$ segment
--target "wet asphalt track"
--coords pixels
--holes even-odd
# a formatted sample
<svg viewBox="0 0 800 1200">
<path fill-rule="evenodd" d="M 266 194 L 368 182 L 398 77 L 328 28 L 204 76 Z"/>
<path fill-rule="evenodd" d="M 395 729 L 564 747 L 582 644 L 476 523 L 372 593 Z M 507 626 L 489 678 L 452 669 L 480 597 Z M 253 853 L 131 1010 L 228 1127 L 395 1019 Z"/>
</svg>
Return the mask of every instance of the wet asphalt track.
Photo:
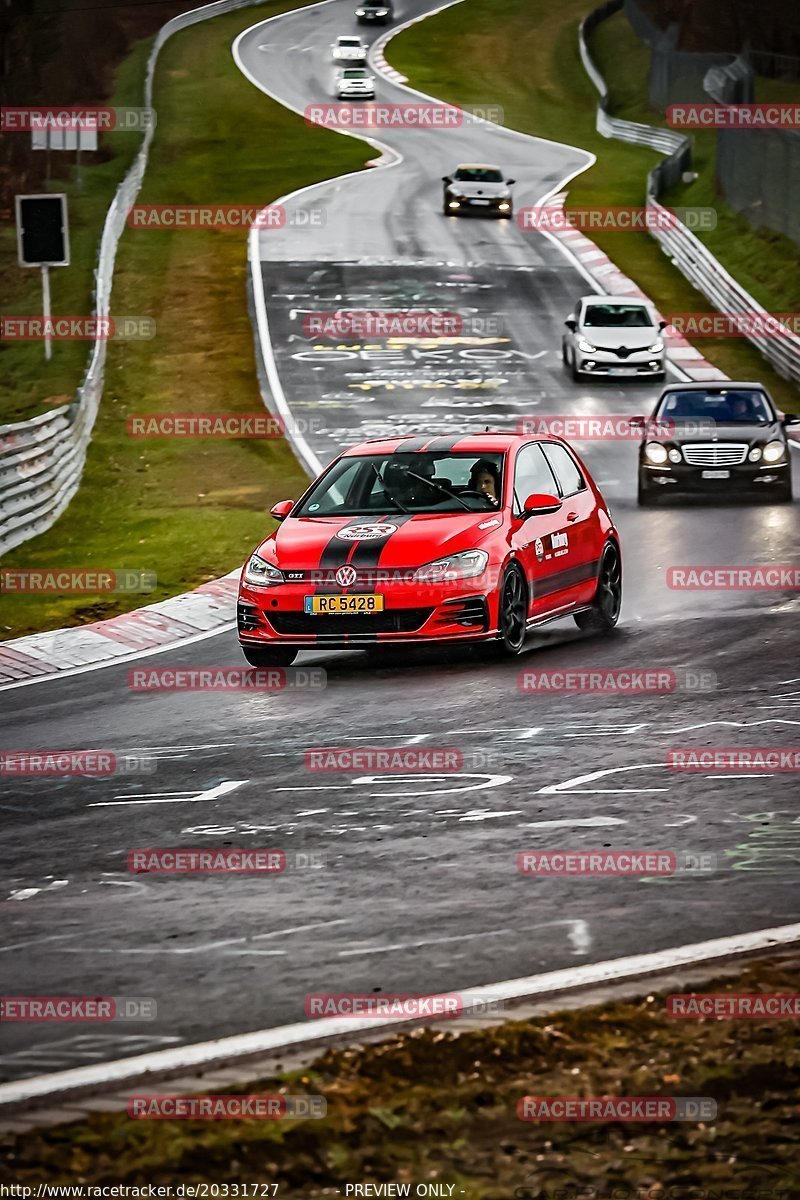
<svg viewBox="0 0 800 1200">
<path fill-rule="evenodd" d="M 125 665 L 3 693 L 3 748 L 100 746 L 157 756 L 156 774 L 104 780 L 26 780 L 3 790 L 3 993 L 153 996 L 159 1005 L 156 1022 L 107 1027 L 7 1026 L 0 1031 L 0 1072 L 6 1079 L 302 1018 L 306 992 L 448 990 L 797 920 L 800 838 L 793 776 L 683 777 L 663 768 L 667 750 L 680 746 L 795 744 L 798 724 L 797 600 L 783 594 L 672 593 L 663 580 L 672 563 L 796 563 L 799 527 L 794 507 L 737 503 L 636 510 L 633 446 L 607 443 L 580 447 L 612 505 L 624 541 L 625 600 L 621 630 L 606 640 L 585 639 L 566 621 L 542 631 L 521 663 L 488 665 L 467 654 L 426 654 L 395 667 L 377 667 L 361 655 L 303 655 L 298 664 L 327 667 L 326 689 L 274 693 L 132 694 Z M 486 423 L 510 427 L 521 414 L 643 411 L 656 389 L 573 385 L 561 371 L 560 321 L 586 284 L 555 246 L 506 222 L 444 219 L 439 210 L 440 176 L 460 159 L 498 161 L 518 180 L 517 203 L 532 203 L 580 165 L 582 153 L 474 126 L 444 133 L 382 132 L 404 162 L 305 193 L 297 203 L 325 211 L 325 224 L 261 235 L 265 289 L 281 382 L 293 412 L 314 420 L 310 448 L 324 462 L 344 442 L 400 425 L 444 430 Z M 330 304 L 393 308 L 419 304 L 501 319 L 503 340 L 456 345 L 344 344 L 339 351 L 302 337 L 300 308 L 323 308 Z M 297 12 L 243 37 L 243 65 L 294 106 L 326 97 L 329 44 L 337 33 L 355 31 L 350 4 L 335 1 L 310 13 Z M 519 849 L 603 847 L 708 851 L 719 856 L 716 874 L 671 880 L 529 879 L 515 871 Z M 124 863 L 132 846 L 269 847 L 322 854 L 324 866 L 264 878 L 133 878 Z M 717 690 L 658 696 L 533 696 L 517 691 L 520 668 L 656 667 L 715 672 Z M 455 777 L 378 779 L 356 773 L 322 777 L 304 769 L 306 747 L 391 745 L 449 746 L 480 756 Z M 155 666 L 240 664 L 234 637 L 228 633 L 141 662 Z M 379 83 L 380 97 L 410 100 L 389 84 Z"/>
</svg>

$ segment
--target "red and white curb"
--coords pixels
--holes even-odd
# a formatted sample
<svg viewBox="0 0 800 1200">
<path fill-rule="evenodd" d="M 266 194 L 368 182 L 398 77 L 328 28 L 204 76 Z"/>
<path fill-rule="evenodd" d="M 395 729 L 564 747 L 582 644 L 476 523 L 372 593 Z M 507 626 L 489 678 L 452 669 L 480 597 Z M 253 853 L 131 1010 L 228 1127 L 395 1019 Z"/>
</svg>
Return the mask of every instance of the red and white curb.
<svg viewBox="0 0 800 1200">
<path fill-rule="evenodd" d="M 0 691 L 50 678 L 77 674 L 99 667 L 188 644 L 235 626 L 235 610 L 240 568 L 223 577 L 209 582 L 191 591 L 119 616 L 82 626 L 34 634 L 0 644 Z"/>
</svg>

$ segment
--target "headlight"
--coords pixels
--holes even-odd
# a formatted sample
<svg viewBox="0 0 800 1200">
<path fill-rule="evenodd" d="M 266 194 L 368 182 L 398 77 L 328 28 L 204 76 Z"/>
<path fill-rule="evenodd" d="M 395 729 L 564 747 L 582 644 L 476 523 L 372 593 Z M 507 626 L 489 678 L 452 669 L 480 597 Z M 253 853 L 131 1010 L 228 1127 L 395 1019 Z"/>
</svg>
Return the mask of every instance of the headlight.
<svg viewBox="0 0 800 1200">
<path fill-rule="evenodd" d="M 762 449 L 759 447 L 755 447 L 749 451 L 748 457 L 749 461 L 753 462 L 757 462 L 761 459 L 762 455 Z"/>
<path fill-rule="evenodd" d="M 580 352 L 592 354 L 596 352 L 596 347 L 584 339 L 579 337 L 577 345 Z"/>
<path fill-rule="evenodd" d="M 664 349 L 664 344 L 662 340 L 658 340 L 652 344 L 647 350 L 648 353 L 661 353 Z"/>
<path fill-rule="evenodd" d="M 644 451 L 646 459 L 655 464 L 662 464 L 666 462 L 668 457 L 667 450 L 661 443 L 654 442 L 650 442 L 645 445 Z"/>
<path fill-rule="evenodd" d="M 505 211 L 509 210 L 510 205 L 507 201 L 501 201 L 498 206 L 500 210 Z"/>
<path fill-rule="evenodd" d="M 415 573 L 415 579 L 424 582 L 438 582 L 475 577 L 484 571 L 488 562 L 488 554 L 481 550 L 469 550 L 438 559 L 419 568 Z"/>
<path fill-rule="evenodd" d="M 669 460 L 673 463 L 681 463 L 682 457 L 680 450 L 676 448 L 669 449 L 668 456 Z"/>
<path fill-rule="evenodd" d="M 779 441 L 771 441 L 764 447 L 763 454 L 764 461 L 770 463 L 775 463 L 785 456 L 785 446 L 783 442 Z"/>
<path fill-rule="evenodd" d="M 247 563 L 244 573 L 244 581 L 252 585 L 263 586 L 269 586 L 284 583 L 284 578 L 282 572 L 259 556 L 254 554 Z"/>
</svg>

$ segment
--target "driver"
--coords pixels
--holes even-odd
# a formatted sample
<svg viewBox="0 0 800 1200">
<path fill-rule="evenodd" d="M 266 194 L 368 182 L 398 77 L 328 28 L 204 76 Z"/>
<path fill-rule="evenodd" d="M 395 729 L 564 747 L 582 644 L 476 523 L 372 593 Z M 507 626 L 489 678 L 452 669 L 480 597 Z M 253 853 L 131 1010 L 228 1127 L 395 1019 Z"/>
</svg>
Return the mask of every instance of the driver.
<svg viewBox="0 0 800 1200">
<path fill-rule="evenodd" d="M 480 492 L 487 498 L 493 507 L 499 507 L 500 480 L 498 467 L 492 462 L 481 458 L 473 466 L 470 473 L 469 490 Z"/>
</svg>

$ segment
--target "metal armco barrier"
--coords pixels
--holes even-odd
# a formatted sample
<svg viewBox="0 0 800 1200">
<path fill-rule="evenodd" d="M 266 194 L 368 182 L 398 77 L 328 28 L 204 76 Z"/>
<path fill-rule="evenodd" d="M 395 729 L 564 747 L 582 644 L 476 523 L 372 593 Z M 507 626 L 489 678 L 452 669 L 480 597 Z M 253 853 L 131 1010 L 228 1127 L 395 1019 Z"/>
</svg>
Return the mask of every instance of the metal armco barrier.
<svg viewBox="0 0 800 1200">
<path fill-rule="evenodd" d="M 605 4 L 589 13 L 579 28 L 579 48 L 583 65 L 599 93 L 596 127 L 602 135 L 654 149 L 667 157 L 648 174 L 646 188 L 646 206 L 656 211 L 665 212 L 658 198 L 664 188 L 678 181 L 691 162 L 691 145 L 688 138 L 676 132 L 610 117 L 607 111 L 608 92 L 606 83 L 589 53 L 586 36 L 602 21 L 623 8 L 623 0 L 609 0 Z M 766 315 L 767 311 L 730 275 L 696 235 L 678 220 L 653 223 L 649 231 L 685 277 L 721 312 L 748 315 Z M 800 338 L 783 327 L 786 333 L 780 337 L 746 336 L 782 377 L 800 383 Z"/>
<path fill-rule="evenodd" d="M 91 435 L 102 395 L 107 341 L 99 337 L 92 345 L 86 370 L 73 402 L 24 422 L 0 426 L 0 553 L 4 553 L 51 527 L 68 505 L 79 487 Z M 119 240 L 125 227 L 127 212 L 140 191 L 154 131 L 152 127 L 146 130 L 138 154 L 119 186 L 105 218 L 96 265 L 93 313 L 98 318 L 109 317 L 114 264 Z M 175 33 L 194 24 L 237 9 L 255 6 L 266 0 L 215 0 L 215 2 L 179 15 L 164 24 L 157 35 L 147 63 L 144 91 L 144 107 L 152 107 L 153 78 L 158 55 L 165 42 Z"/>
</svg>

